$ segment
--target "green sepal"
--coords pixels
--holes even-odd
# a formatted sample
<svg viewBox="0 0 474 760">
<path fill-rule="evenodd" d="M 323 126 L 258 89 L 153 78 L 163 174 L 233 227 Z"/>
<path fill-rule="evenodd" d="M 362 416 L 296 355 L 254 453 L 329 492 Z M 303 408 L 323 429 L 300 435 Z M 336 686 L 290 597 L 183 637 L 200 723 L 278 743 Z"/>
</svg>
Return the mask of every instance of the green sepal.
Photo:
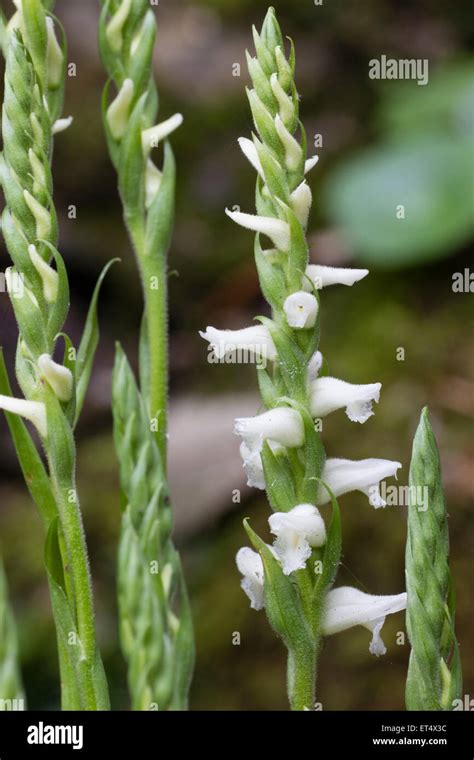
<svg viewBox="0 0 474 760">
<path fill-rule="evenodd" d="M 256 363 L 257 379 L 259 386 L 260 393 L 263 403 L 267 408 L 271 408 L 277 405 L 278 400 L 282 394 L 270 376 L 266 368 L 261 364 Z"/>
<path fill-rule="evenodd" d="M 258 59 L 250 55 L 247 49 L 245 52 L 246 56 L 247 66 L 255 91 L 262 102 L 274 116 L 277 112 L 277 102 L 275 98 L 268 78 L 265 74 Z"/>
<path fill-rule="evenodd" d="M 322 480 L 318 480 L 326 489 L 331 497 L 332 507 L 331 521 L 327 530 L 322 560 L 322 572 L 317 575 L 313 593 L 313 601 L 315 608 L 316 616 L 316 620 L 320 621 L 323 610 L 326 593 L 335 581 L 340 563 L 342 548 L 342 526 L 339 506 L 336 498 L 332 491 Z"/>
<path fill-rule="evenodd" d="M 33 62 L 34 68 L 42 89 L 45 90 L 46 78 L 46 60 L 47 40 L 46 17 L 44 6 L 41 0 L 22 0 L 22 13 L 26 36 L 26 46 Z"/>
<path fill-rule="evenodd" d="M 274 511 L 279 511 L 286 512 L 293 508 L 298 502 L 295 489 L 292 470 L 286 454 L 280 452 L 276 454 L 273 452 L 267 441 L 264 441 L 262 449 L 261 456 L 264 471 L 266 492 L 271 506 Z"/>
<path fill-rule="evenodd" d="M 145 210 L 145 185 L 144 180 L 146 163 L 142 145 L 142 133 L 144 126 L 144 111 L 147 97 L 145 92 L 139 99 L 132 110 L 125 135 L 122 141 L 118 169 L 120 194 L 123 202 L 125 219 L 131 230 L 141 229 Z"/>
<path fill-rule="evenodd" d="M 284 327 L 276 324 L 271 320 L 265 317 L 259 317 L 259 320 L 268 328 L 276 348 L 278 355 L 278 366 L 287 389 L 288 394 L 293 398 L 302 403 L 306 400 L 307 370 L 304 354 L 296 344 L 291 333 Z"/>
<path fill-rule="evenodd" d="M 305 273 L 308 262 L 308 246 L 303 228 L 297 218 L 292 209 L 288 206 L 284 206 L 286 220 L 290 228 L 290 248 L 288 257 L 287 274 L 288 287 L 290 292 L 293 292 L 301 290 L 302 273 Z"/>
<path fill-rule="evenodd" d="M 26 290 L 21 297 L 16 297 L 10 296 L 10 300 L 12 304 L 19 330 L 28 348 L 35 357 L 48 352 L 49 345 L 47 335 L 44 328 L 42 312 L 38 305 L 32 301 Z M 16 267 L 11 267 L 12 274 L 17 273 Z"/>
<path fill-rule="evenodd" d="M 274 56 L 270 50 L 268 50 L 255 26 L 252 27 L 253 38 L 256 54 L 262 68 L 266 76 L 269 77 L 276 71 L 276 64 Z"/>
<path fill-rule="evenodd" d="M 273 308 L 281 310 L 284 303 L 286 286 L 285 277 L 284 273 L 280 267 L 268 261 L 267 255 L 263 251 L 260 241 L 260 236 L 258 233 L 255 238 L 255 244 L 254 248 L 255 254 L 255 260 L 258 272 L 261 289 L 266 300 Z"/>
<path fill-rule="evenodd" d="M 163 172 L 158 191 L 154 200 L 148 211 L 146 223 L 144 256 L 151 259 L 165 257 L 170 244 L 174 218 L 175 179 L 176 171 L 174 156 L 170 143 L 166 140 L 164 148 L 164 159 Z M 166 283 L 159 283 L 159 287 L 166 287 Z"/>
<path fill-rule="evenodd" d="M 270 149 L 261 141 L 254 138 L 254 142 L 263 171 L 264 177 L 271 194 L 277 197 L 285 204 L 289 202 L 289 194 L 286 174 L 281 165 L 276 159 Z M 281 209 L 277 208 L 278 212 Z"/>
<path fill-rule="evenodd" d="M 283 50 L 283 39 L 280 27 L 276 18 L 274 7 L 270 7 L 268 10 L 263 23 L 260 35 L 262 42 L 268 50 L 273 51 L 277 47 L 281 47 Z"/>
<path fill-rule="evenodd" d="M 52 344 L 63 326 L 69 310 L 70 300 L 69 285 L 67 271 L 62 256 L 56 248 L 46 240 L 39 241 L 51 251 L 55 261 L 58 280 L 57 296 L 55 301 L 51 306 L 48 317 L 47 324 L 47 333 L 48 343 Z"/>
<path fill-rule="evenodd" d="M 247 95 L 252 113 L 254 124 L 257 131 L 263 142 L 269 146 L 280 160 L 284 161 L 284 149 L 275 127 L 274 120 L 270 112 L 259 98 L 255 90 L 246 88 Z"/>
<path fill-rule="evenodd" d="M 136 52 L 130 59 L 129 64 L 128 75 L 134 82 L 135 92 L 140 93 L 146 90 L 150 76 L 150 68 L 152 65 L 153 52 L 156 36 L 156 23 L 153 11 L 149 8 L 144 18 L 143 23 L 140 40 L 140 44 Z"/>
<path fill-rule="evenodd" d="M 99 277 L 93 292 L 81 339 L 77 353 L 75 378 L 76 376 L 76 401 L 75 420 L 74 424 L 77 424 L 82 408 L 88 387 L 93 365 L 94 358 L 98 343 L 99 337 L 99 330 L 97 308 L 101 287 L 107 273 L 112 265 L 121 259 L 115 258 L 108 262 L 104 267 Z"/>
</svg>

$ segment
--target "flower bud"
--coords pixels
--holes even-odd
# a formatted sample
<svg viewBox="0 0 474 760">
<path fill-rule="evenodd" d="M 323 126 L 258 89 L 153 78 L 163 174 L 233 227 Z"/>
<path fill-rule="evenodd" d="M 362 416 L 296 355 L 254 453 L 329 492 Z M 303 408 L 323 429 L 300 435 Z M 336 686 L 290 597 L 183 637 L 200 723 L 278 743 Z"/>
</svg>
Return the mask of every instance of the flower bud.
<svg viewBox="0 0 474 760">
<path fill-rule="evenodd" d="M 49 354 L 43 354 L 39 356 L 37 363 L 41 376 L 48 382 L 58 399 L 62 402 L 66 403 L 71 399 L 73 391 L 73 377 L 71 372 L 68 368 L 53 361 Z"/>
<path fill-rule="evenodd" d="M 39 254 L 35 246 L 32 243 L 28 248 L 29 255 L 33 265 L 41 278 L 43 287 L 43 294 L 47 303 L 53 303 L 56 301 L 58 293 L 58 285 L 59 279 L 58 274 Z"/>
<path fill-rule="evenodd" d="M 123 28 L 126 22 L 131 9 L 132 0 L 123 0 L 117 12 L 113 16 L 109 22 L 106 29 L 106 35 L 111 48 L 115 53 L 121 50 L 123 43 Z"/>
<path fill-rule="evenodd" d="M 49 16 L 46 17 L 47 41 L 47 58 L 48 88 L 55 89 L 61 85 L 64 61 L 64 55 L 56 37 L 53 19 Z"/>
<path fill-rule="evenodd" d="M 296 329 L 307 329 L 311 328 L 315 325 L 319 307 L 318 302 L 315 296 L 304 291 L 297 291 L 288 296 L 285 301 L 283 307 L 287 320 L 289 326 Z"/>
<path fill-rule="evenodd" d="M 145 173 L 146 209 L 150 208 L 159 190 L 163 176 L 161 171 L 156 166 L 151 159 L 147 159 Z"/>
<path fill-rule="evenodd" d="M 51 231 L 51 216 L 48 210 L 41 204 L 25 189 L 23 192 L 24 199 L 35 219 L 36 225 L 36 235 L 38 239 L 47 239 Z"/>
<path fill-rule="evenodd" d="M 292 99 L 284 90 L 279 81 L 278 76 L 275 72 L 270 79 L 271 88 L 279 106 L 279 113 L 285 127 L 290 130 L 294 128 L 295 124 L 295 107 Z"/>
<path fill-rule="evenodd" d="M 305 231 L 306 229 L 312 202 L 312 194 L 309 186 L 305 180 L 290 194 L 290 204 L 297 218 Z"/>
<path fill-rule="evenodd" d="M 111 133 L 115 140 L 119 140 L 124 136 L 127 126 L 131 104 L 134 96 L 134 84 L 132 79 L 128 78 L 124 80 L 122 86 L 117 95 L 108 108 L 106 117 Z"/>
<path fill-rule="evenodd" d="M 279 114 L 277 114 L 274 121 L 276 130 L 285 150 L 285 158 L 287 169 L 292 172 L 297 170 L 299 168 L 302 157 L 302 148 L 295 138 L 293 137 L 284 124 Z"/>
</svg>

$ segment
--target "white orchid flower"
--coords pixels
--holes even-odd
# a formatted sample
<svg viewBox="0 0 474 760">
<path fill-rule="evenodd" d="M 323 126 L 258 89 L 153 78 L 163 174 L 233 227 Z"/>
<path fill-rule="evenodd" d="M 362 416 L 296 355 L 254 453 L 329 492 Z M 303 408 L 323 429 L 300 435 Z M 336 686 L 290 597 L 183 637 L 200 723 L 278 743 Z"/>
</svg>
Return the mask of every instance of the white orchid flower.
<svg viewBox="0 0 474 760">
<path fill-rule="evenodd" d="M 305 291 L 298 291 L 289 295 L 285 301 L 283 307 L 287 320 L 289 326 L 298 329 L 307 329 L 313 327 L 315 324 L 318 312 L 318 302 L 315 296 Z"/>
<path fill-rule="evenodd" d="M 246 351 L 259 359 L 267 359 L 273 362 L 277 357 L 277 352 L 268 328 L 261 324 L 260 324 L 238 330 L 220 330 L 209 325 L 205 331 L 200 331 L 200 335 L 203 339 L 208 341 L 213 350 L 214 354 L 217 359 L 221 359 L 238 351 Z"/>
<path fill-rule="evenodd" d="M 243 440 L 240 446 L 240 452 L 243 462 L 243 467 L 247 476 L 247 485 L 264 491 L 266 486 L 265 481 L 263 464 L 260 451 L 251 447 Z M 267 442 L 274 453 L 285 450 L 285 448 L 279 444 L 272 441 Z"/>
<path fill-rule="evenodd" d="M 304 229 L 306 229 L 312 202 L 312 195 L 310 187 L 304 179 L 290 195 L 290 204 L 298 220 Z"/>
<path fill-rule="evenodd" d="M 237 552 L 236 559 L 236 563 L 239 571 L 243 576 L 241 583 L 241 587 L 250 600 L 251 608 L 257 610 L 261 610 L 264 606 L 264 572 L 262 559 L 258 553 L 248 547 L 243 547 Z"/>
<path fill-rule="evenodd" d="M 240 137 L 238 140 L 239 145 L 244 155 L 263 180 L 265 180 L 263 171 L 256 147 L 253 141 L 245 137 Z M 319 156 L 315 155 L 305 161 L 304 173 L 307 174 L 318 162 Z"/>
<path fill-rule="evenodd" d="M 299 447 L 304 444 L 305 437 L 303 421 L 299 412 L 289 407 L 278 407 L 253 417 L 235 419 L 234 433 L 242 437 L 252 451 L 261 451 L 264 440 L 268 440 L 289 448 Z"/>
<path fill-rule="evenodd" d="M 311 412 L 314 418 L 323 417 L 338 409 L 345 407 L 348 418 L 354 422 L 364 423 L 373 414 L 372 407 L 373 402 L 379 402 L 381 383 L 365 384 L 361 385 L 351 384 L 333 377 L 322 377 L 312 381 L 310 388 L 310 402 Z"/>
<path fill-rule="evenodd" d="M 308 559 L 311 555 L 312 547 L 320 547 L 326 542 L 326 531 L 324 522 L 317 508 L 310 504 L 299 504 L 287 512 L 275 512 L 269 518 L 270 531 L 277 537 L 274 546 L 274 551 L 282 566 L 284 574 L 288 575 L 297 570 L 304 568 Z"/>
<path fill-rule="evenodd" d="M 234 222 L 247 229 L 267 235 L 273 242 L 277 249 L 283 251 L 288 251 L 290 244 L 290 231 L 289 224 L 282 220 L 270 217 L 248 214 L 238 211 L 231 211 L 225 208 L 225 212 Z"/>
<path fill-rule="evenodd" d="M 336 497 L 355 490 L 359 491 L 368 496 L 370 503 L 375 509 L 386 505 L 380 494 L 380 482 L 385 478 L 396 476 L 397 470 L 402 466 L 399 462 L 382 459 L 372 458 L 357 461 L 337 458 L 328 458 L 325 464 L 322 475 L 322 479 L 328 486 Z M 319 506 L 330 502 L 330 495 L 322 483 L 319 487 L 317 502 Z"/>
<path fill-rule="evenodd" d="M 351 286 L 355 283 L 361 280 L 369 274 L 369 270 L 365 269 L 345 268 L 341 268 L 319 265 L 313 265 L 311 264 L 306 267 L 305 274 L 302 281 L 302 287 L 309 292 L 313 287 L 318 289 L 337 284 L 342 284 L 347 286 Z"/>
<path fill-rule="evenodd" d="M 33 423 L 42 437 L 47 438 L 47 420 L 45 403 L 10 397 L 11 396 L 0 395 L 0 409 L 10 413 L 16 414 Z"/>
<path fill-rule="evenodd" d="M 372 632 L 372 639 L 369 648 L 370 653 L 379 656 L 386 653 L 386 649 L 380 634 L 386 615 L 398 612 L 406 608 L 407 600 L 407 593 L 402 593 L 395 595 L 371 595 L 354 588 L 345 586 L 331 590 L 326 597 L 325 608 L 322 624 L 322 631 L 325 636 L 334 634 L 358 625 L 364 626 Z"/>
</svg>

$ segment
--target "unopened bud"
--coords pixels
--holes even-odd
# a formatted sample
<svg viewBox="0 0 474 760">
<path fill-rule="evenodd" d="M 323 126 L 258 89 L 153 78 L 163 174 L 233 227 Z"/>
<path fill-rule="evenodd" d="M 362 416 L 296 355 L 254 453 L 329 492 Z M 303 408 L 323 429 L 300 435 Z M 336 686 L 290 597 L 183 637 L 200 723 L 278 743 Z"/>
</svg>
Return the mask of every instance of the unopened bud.
<svg viewBox="0 0 474 760">
<path fill-rule="evenodd" d="M 58 274 L 39 254 L 35 246 L 31 244 L 28 248 L 29 255 L 33 265 L 41 278 L 43 287 L 43 294 L 47 303 L 53 303 L 56 301 L 58 292 L 58 283 L 59 279 Z"/>
<path fill-rule="evenodd" d="M 71 371 L 67 368 L 55 362 L 49 354 L 42 354 L 38 359 L 38 368 L 43 378 L 48 382 L 58 399 L 62 402 L 67 402 L 71 399 L 73 390 L 73 377 Z"/>
</svg>

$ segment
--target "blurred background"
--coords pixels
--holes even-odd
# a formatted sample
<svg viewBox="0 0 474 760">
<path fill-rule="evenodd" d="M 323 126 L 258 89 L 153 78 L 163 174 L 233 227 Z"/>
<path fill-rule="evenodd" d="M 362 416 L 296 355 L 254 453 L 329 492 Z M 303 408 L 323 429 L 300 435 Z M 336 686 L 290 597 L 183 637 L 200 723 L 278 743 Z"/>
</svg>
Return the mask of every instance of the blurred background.
<svg viewBox="0 0 474 760">
<path fill-rule="evenodd" d="M 310 152 L 321 156 L 309 179 L 315 201 L 309 228 L 313 263 L 370 267 L 371 275 L 353 288 L 329 288 L 323 292 L 322 350 L 334 375 L 352 382 L 383 382 L 382 398 L 374 417 L 362 427 L 350 423 L 342 411 L 327 419 L 323 436 L 329 455 L 356 459 L 378 456 L 403 462 L 399 484 L 407 483 L 411 443 L 421 408 L 428 403 L 441 452 L 450 519 L 451 561 L 457 589 L 457 625 L 467 694 L 474 694 L 473 620 L 474 466 L 473 296 L 468 290 L 453 292 L 453 275 L 472 268 L 474 73 L 472 8 L 468 2 L 380 0 L 337 1 L 283 0 L 274 4 L 284 32 L 296 40 L 297 81 Z M 179 171 L 175 236 L 170 254 L 171 362 L 171 484 L 176 514 L 176 540 L 183 552 L 196 621 L 197 663 L 190 706 L 195 709 L 286 709 L 284 649 L 269 630 L 264 614 L 252 611 L 241 589 L 233 556 L 246 539 L 241 518 L 251 516 L 253 526 L 264 535 L 268 510 L 263 493 L 246 488 L 232 418 L 255 413 L 259 406 L 253 367 L 208 364 L 206 346 L 197 333 L 208 325 L 231 328 L 246 326 L 264 310 L 253 262 L 253 237 L 226 218 L 223 207 L 239 204 L 243 211 L 253 212 L 254 173 L 238 149 L 237 138 L 252 129 L 244 87 L 247 83 L 244 50 L 251 47 L 251 24 L 261 25 L 267 4 L 258 0 L 159 0 L 156 72 L 161 98 L 161 119 L 181 110 L 186 122 L 172 138 Z M 115 255 L 123 260 L 110 271 L 101 298 L 101 344 L 78 435 L 79 486 L 91 558 L 100 639 L 111 686 L 113 709 L 128 709 L 125 670 L 116 634 L 115 557 L 120 515 L 117 468 L 111 439 L 110 379 L 115 339 L 123 342 L 130 357 L 136 355 L 141 296 L 102 133 L 100 99 L 104 77 L 96 47 L 97 1 L 57 0 L 56 11 L 69 37 L 69 60 L 77 65 L 77 76 L 69 78 L 65 113 L 74 115 L 73 127 L 57 138 L 54 169 L 62 251 L 70 273 L 73 298 L 67 332 L 78 340 L 94 283 L 103 265 Z M 21 634 L 22 662 L 29 708 L 57 708 L 59 701 L 55 643 L 42 561 L 43 543 L 39 519 L 26 493 L 3 417 L 0 421 L 0 550 L 4 557 Z M 359 627 L 325 640 L 318 676 L 318 699 L 326 710 L 402 709 L 409 645 L 396 645 L 397 632 L 405 630 L 403 613 L 388 619 L 383 634 L 389 652 L 380 660 L 368 654 L 369 632 Z M 375 594 L 398 593 L 404 586 L 405 507 L 374 511 L 360 493 L 341 498 L 345 550 L 339 580 Z M 429 59 L 429 83 L 370 80 L 369 60 L 381 57 Z M 1 338 L 11 369 L 17 333 L 6 294 L 0 294 Z M 233 489 L 241 489 L 241 503 L 232 502 Z M 405 205 L 405 219 L 395 216 L 398 205 Z M 322 146 L 312 150 L 315 135 L 322 135 Z M 67 218 L 71 204 L 77 208 L 77 219 Z M 235 631 L 241 634 L 241 646 L 231 644 Z M 0 267 L 8 261 L 3 247 Z"/>
</svg>

